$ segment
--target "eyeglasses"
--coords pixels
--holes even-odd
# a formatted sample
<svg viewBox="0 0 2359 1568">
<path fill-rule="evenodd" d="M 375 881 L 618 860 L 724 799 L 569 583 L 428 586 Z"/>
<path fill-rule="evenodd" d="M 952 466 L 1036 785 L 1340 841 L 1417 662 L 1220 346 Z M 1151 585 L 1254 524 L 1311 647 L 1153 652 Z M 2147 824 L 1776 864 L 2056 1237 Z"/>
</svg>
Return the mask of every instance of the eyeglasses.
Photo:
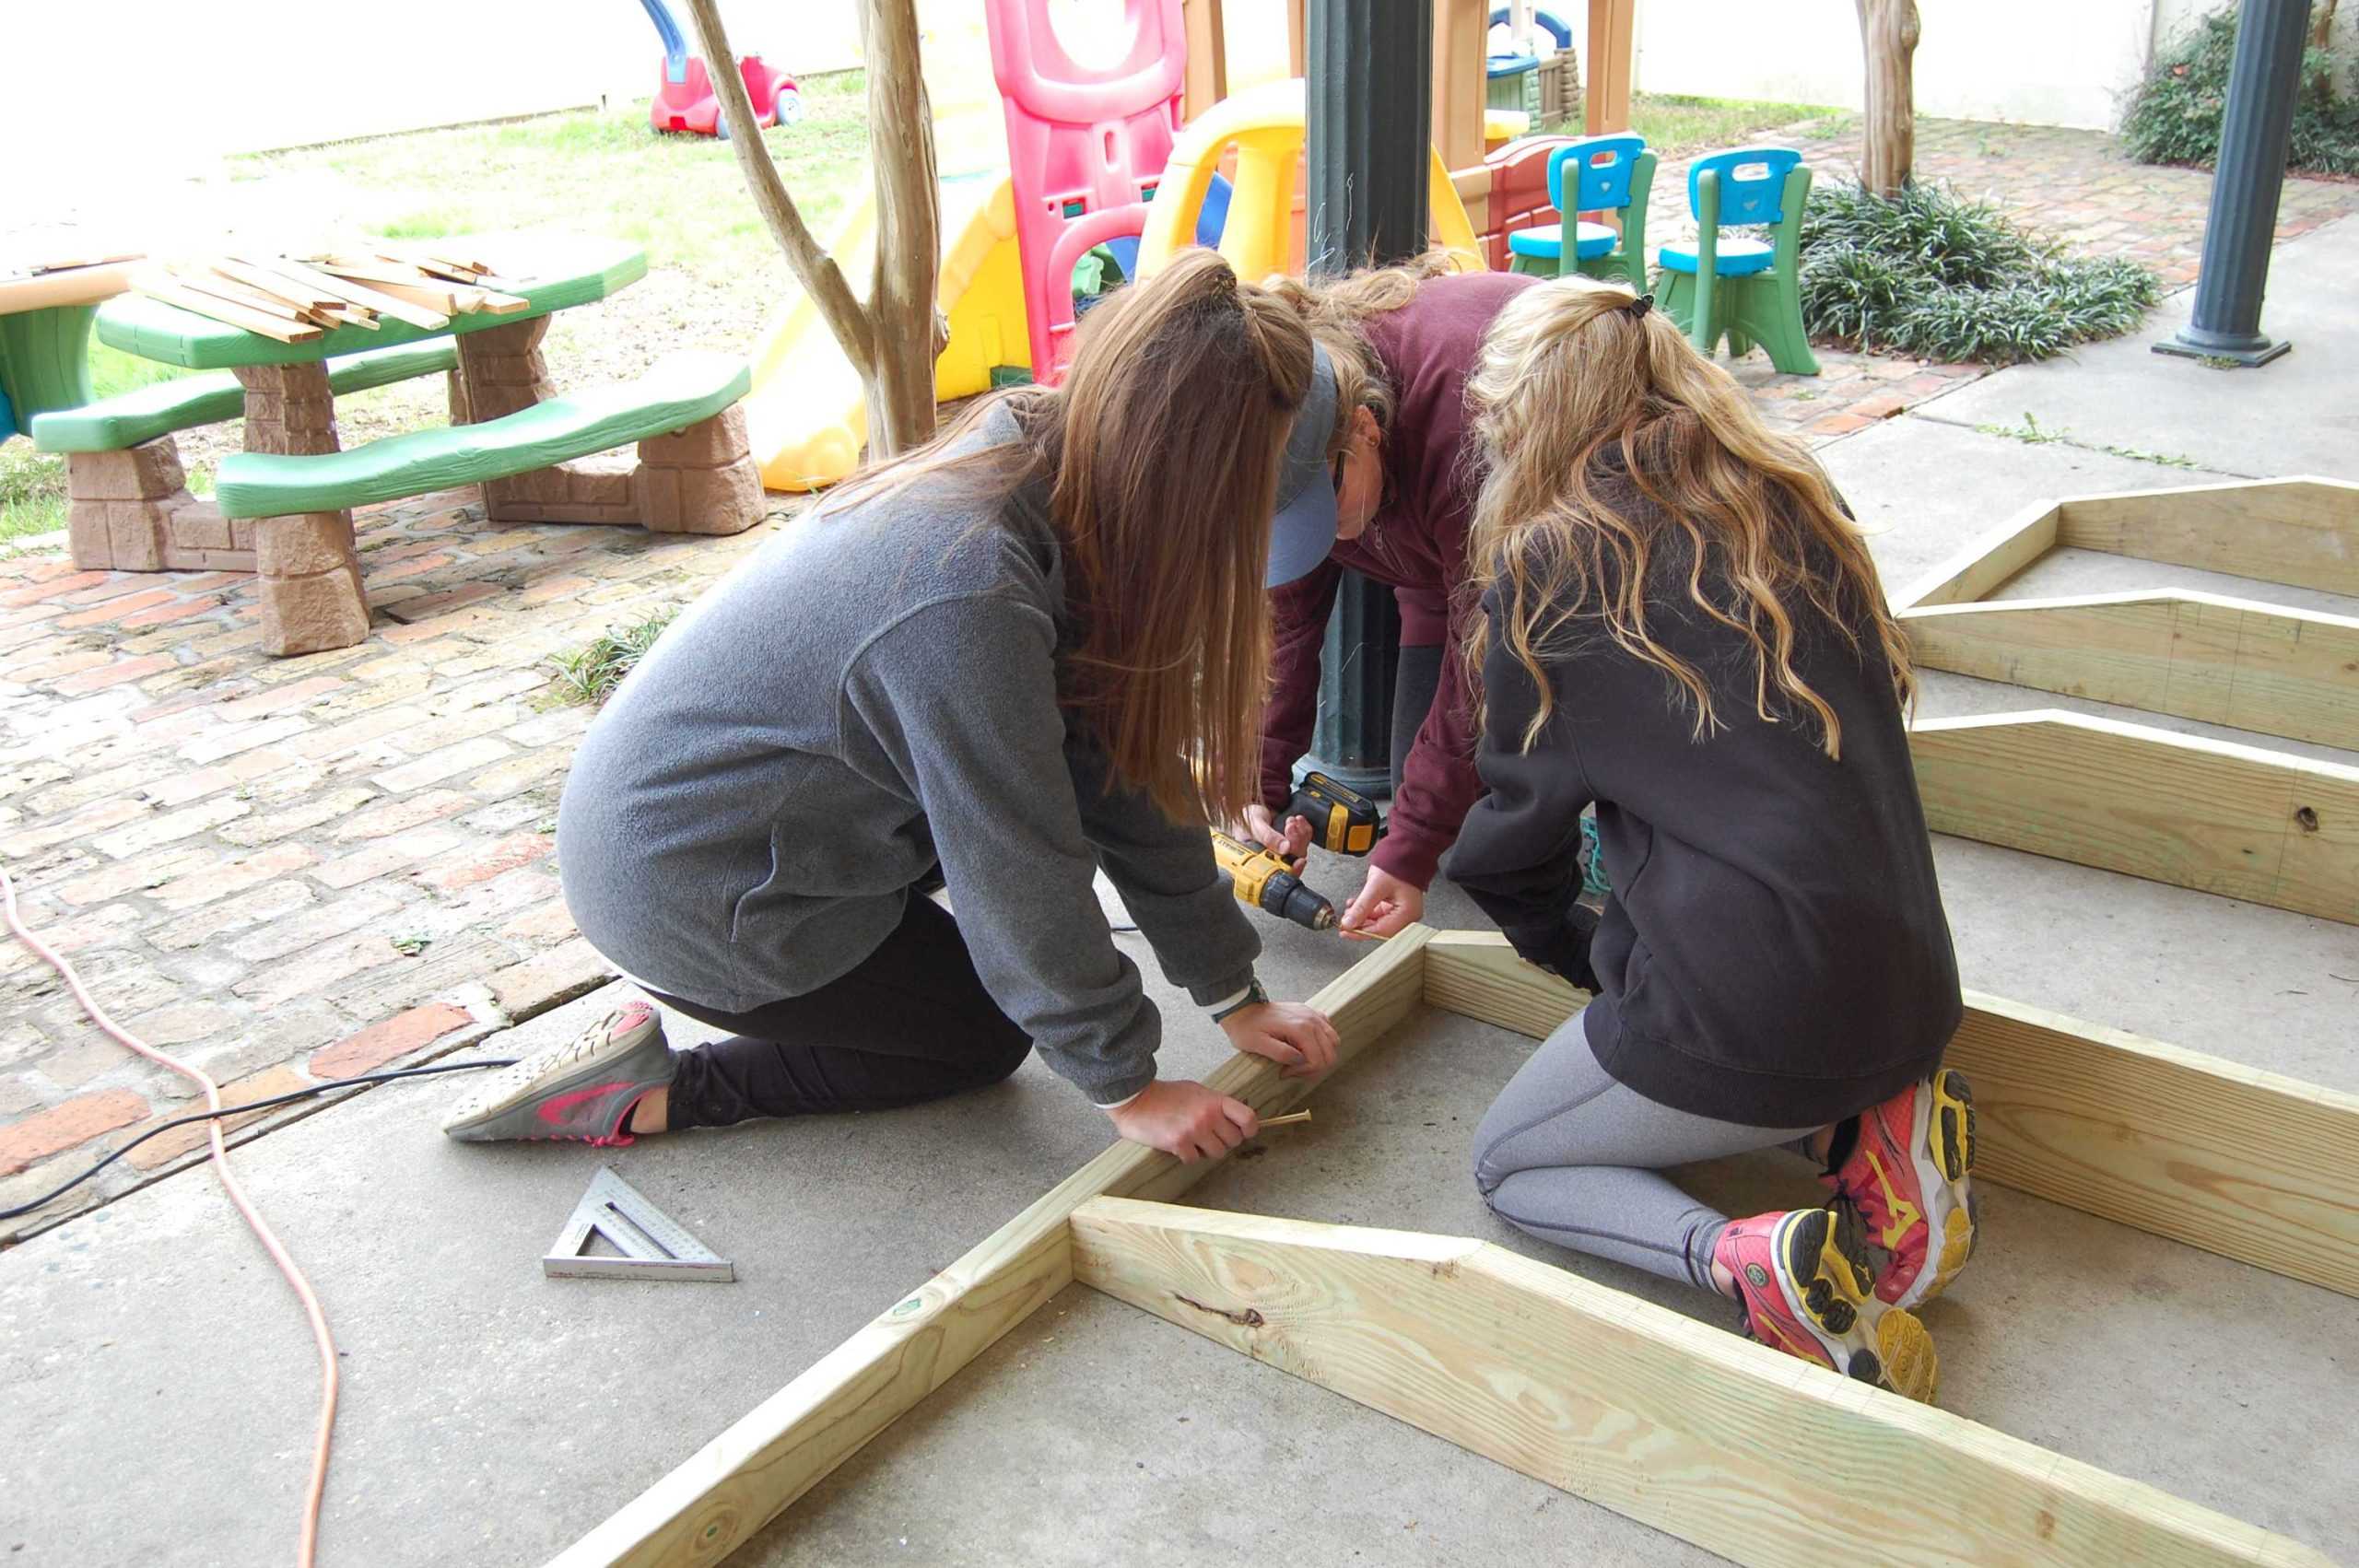
<svg viewBox="0 0 2359 1568">
<path fill-rule="evenodd" d="M 1344 483 L 1348 452 L 1338 452 L 1332 461 L 1332 487 L 1339 496 Z"/>
</svg>

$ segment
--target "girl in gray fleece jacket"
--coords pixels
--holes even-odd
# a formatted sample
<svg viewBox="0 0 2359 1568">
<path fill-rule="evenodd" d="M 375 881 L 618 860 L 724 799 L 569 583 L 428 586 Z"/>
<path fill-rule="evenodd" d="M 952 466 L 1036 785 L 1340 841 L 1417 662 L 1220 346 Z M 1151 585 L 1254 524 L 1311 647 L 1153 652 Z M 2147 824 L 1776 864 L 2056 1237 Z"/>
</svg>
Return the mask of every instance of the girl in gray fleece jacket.
<svg viewBox="0 0 2359 1568">
<path fill-rule="evenodd" d="M 1161 1020 L 1110 933 L 1091 884 L 1102 867 L 1164 968 L 1241 1048 L 1308 1075 L 1332 1065 L 1337 1036 L 1320 1013 L 1268 1000 L 1252 973 L 1260 942 L 1213 862 L 1205 824 L 1253 799 L 1274 511 L 1281 569 L 1324 554 L 1336 517 L 1328 460 L 1333 375 L 1292 312 L 1201 252 L 1095 310 L 1062 387 L 1018 391 L 977 408 L 930 447 L 864 474 L 776 535 L 664 634 L 584 739 L 561 801 L 557 844 L 567 901 L 582 934 L 663 1004 L 734 1033 L 711 1046 L 671 1051 L 656 1007 L 638 1002 L 485 1084 L 445 1125 L 457 1139 L 559 1138 L 628 1143 L 635 1134 L 775 1116 L 903 1106 L 999 1082 L 1035 1048 L 1132 1138 L 1186 1159 L 1217 1154 L 1258 1130 L 1252 1109 L 1198 1083 L 1156 1078 Z M 957 919 L 926 895 L 945 883 Z"/>
</svg>

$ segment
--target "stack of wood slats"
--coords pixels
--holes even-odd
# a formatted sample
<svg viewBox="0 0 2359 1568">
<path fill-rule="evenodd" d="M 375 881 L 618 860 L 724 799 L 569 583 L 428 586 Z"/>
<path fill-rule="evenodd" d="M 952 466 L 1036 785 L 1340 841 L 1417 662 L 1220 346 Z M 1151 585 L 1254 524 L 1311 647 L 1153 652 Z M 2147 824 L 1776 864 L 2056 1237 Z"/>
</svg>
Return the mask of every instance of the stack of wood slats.
<svg viewBox="0 0 2359 1568">
<path fill-rule="evenodd" d="M 334 327 L 355 326 L 375 331 L 382 315 L 423 330 L 440 331 L 455 314 L 482 312 L 506 314 L 530 309 L 530 301 L 509 290 L 522 287 L 476 261 L 439 254 L 356 251 L 307 256 L 215 256 L 147 269 L 133 278 L 135 290 L 194 313 L 287 343 L 311 342 Z"/>
</svg>

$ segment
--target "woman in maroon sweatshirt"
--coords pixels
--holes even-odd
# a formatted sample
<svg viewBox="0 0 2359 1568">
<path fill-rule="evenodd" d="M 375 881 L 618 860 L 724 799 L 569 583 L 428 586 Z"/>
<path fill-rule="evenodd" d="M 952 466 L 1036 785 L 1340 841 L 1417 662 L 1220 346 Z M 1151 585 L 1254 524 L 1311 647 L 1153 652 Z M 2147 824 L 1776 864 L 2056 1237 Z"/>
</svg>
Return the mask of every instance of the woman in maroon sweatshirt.
<svg viewBox="0 0 2359 1568">
<path fill-rule="evenodd" d="M 1292 797 L 1292 766 L 1309 749 L 1314 723 L 1325 628 L 1344 568 L 1393 587 L 1402 620 L 1392 732 L 1393 806 L 1365 883 L 1340 921 L 1347 935 L 1389 936 L 1421 917 L 1425 891 L 1481 789 L 1459 650 L 1474 608 L 1460 591 L 1476 479 L 1466 450 L 1465 380 L 1478 361 L 1484 334 L 1503 307 L 1536 279 L 1504 273 L 1438 274 L 1436 262 L 1416 262 L 1325 284 L 1273 284 L 1301 314 L 1337 367 L 1340 413 L 1335 451 L 1339 521 L 1334 545 L 1324 560 L 1273 593 L 1273 689 L 1262 721 L 1262 803 L 1249 812 L 1247 827 L 1270 848 L 1298 863 L 1309 845 L 1310 825 L 1297 816 L 1280 829 L 1276 820 Z"/>
</svg>

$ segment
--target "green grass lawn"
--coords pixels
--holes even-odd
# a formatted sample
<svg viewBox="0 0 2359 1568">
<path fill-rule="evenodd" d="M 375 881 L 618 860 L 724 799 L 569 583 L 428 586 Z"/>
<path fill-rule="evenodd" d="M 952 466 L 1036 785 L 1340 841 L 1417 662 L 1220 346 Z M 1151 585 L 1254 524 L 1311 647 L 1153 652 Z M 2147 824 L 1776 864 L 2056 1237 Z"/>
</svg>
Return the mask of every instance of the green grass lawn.
<svg viewBox="0 0 2359 1568">
<path fill-rule="evenodd" d="M 1631 109 L 1633 129 L 1645 137 L 1650 150 L 1661 158 L 1681 157 L 1739 146 L 1761 134 L 1809 123 L 1809 128 L 1799 134 L 1812 140 L 1830 139 L 1847 130 L 1856 118 L 1848 111 L 1825 106 L 1769 101 L 1755 101 L 1669 95 L 1633 94 Z M 1581 134 L 1579 117 L 1566 123 L 1543 128 L 1549 134 Z"/>
<path fill-rule="evenodd" d="M 644 247 L 651 268 L 710 275 L 773 257 L 775 251 L 745 190 L 732 147 L 718 138 L 655 134 L 644 101 L 503 123 L 414 134 L 241 158 L 231 165 L 232 181 L 346 184 L 355 200 L 346 220 L 372 236 L 406 240 L 507 229 L 558 228 L 628 240 Z M 804 79 L 804 114 L 795 125 L 765 131 L 765 140 L 808 225 L 823 238 L 831 230 L 867 161 L 864 73 L 850 72 Z"/>
</svg>

